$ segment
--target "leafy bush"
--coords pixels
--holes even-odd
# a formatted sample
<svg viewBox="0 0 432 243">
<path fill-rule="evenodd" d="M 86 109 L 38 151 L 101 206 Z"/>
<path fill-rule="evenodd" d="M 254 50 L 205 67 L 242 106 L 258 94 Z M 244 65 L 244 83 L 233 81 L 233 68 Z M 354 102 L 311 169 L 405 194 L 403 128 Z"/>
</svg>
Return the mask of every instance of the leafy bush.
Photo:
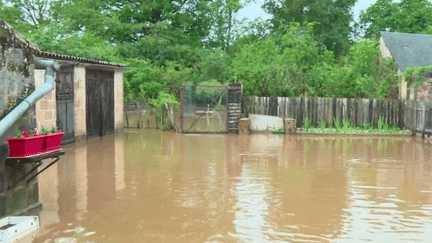
<svg viewBox="0 0 432 243">
<path fill-rule="evenodd" d="M 158 122 L 159 122 L 160 126 L 163 130 L 167 130 L 171 129 L 171 123 L 170 125 L 169 117 L 166 115 L 167 111 L 166 106 L 168 105 L 174 107 L 178 107 L 179 103 L 176 98 L 172 95 L 162 91 L 160 92 L 159 93 L 158 98 L 152 101 L 152 105 L 156 107 L 155 113 L 155 117 Z"/>
<path fill-rule="evenodd" d="M 351 125 L 350 121 L 347 119 L 345 119 L 343 120 L 342 131 L 347 132 L 349 132 L 353 127 Z"/>
<path fill-rule="evenodd" d="M 326 127 L 326 120 L 325 122 L 324 120 L 320 122 L 319 127 L 320 129 L 324 130 Z"/>
<path fill-rule="evenodd" d="M 342 128 L 341 124 L 339 120 L 340 119 L 334 118 L 334 127 L 336 131 L 336 132 L 340 132 Z"/>
<path fill-rule="evenodd" d="M 21 130 L 17 130 L 15 133 L 15 137 L 20 138 L 24 137 L 23 136 L 23 132 Z"/>
<path fill-rule="evenodd" d="M 303 121 L 303 129 L 307 132 L 311 127 L 311 122 L 308 117 L 305 117 Z"/>
</svg>

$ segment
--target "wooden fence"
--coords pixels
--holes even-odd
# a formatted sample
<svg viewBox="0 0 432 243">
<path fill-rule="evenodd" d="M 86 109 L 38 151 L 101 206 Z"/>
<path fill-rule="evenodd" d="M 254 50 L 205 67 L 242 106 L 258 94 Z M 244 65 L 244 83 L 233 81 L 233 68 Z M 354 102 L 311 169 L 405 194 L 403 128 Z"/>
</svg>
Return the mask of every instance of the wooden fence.
<svg viewBox="0 0 432 243">
<path fill-rule="evenodd" d="M 303 126 L 303 122 L 306 117 L 310 120 L 313 126 L 318 126 L 323 120 L 328 124 L 333 125 L 335 118 L 341 122 L 346 118 L 355 126 L 361 126 L 365 124 L 369 124 L 376 127 L 380 118 L 384 119 L 389 125 L 405 128 L 405 102 L 400 100 L 357 99 L 343 98 L 302 98 L 296 97 L 292 98 L 284 97 L 273 98 L 265 97 L 246 97 L 243 101 L 242 111 L 245 116 L 249 114 L 256 114 L 278 116 L 284 118 L 295 118 L 297 121 L 297 127 Z"/>
<path fill-rule="evenodd" d="M 424 135 L 432 136 L 432 102 L 419 102 L 407 101 L 405 107 L 406 105 L 405 111 L 406 115 L 405 124 L 406 128 L 411 129 L 415 133 L 420 133 L 424 138 Z"/>
</svg>

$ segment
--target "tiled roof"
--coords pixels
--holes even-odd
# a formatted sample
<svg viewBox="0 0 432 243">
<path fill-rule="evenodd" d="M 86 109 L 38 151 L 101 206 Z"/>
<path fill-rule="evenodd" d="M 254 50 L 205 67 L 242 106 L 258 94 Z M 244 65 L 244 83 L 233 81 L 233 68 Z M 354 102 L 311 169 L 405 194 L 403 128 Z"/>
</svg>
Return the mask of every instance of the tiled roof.
<svg viewBox="0 0 432 243">
<path fill-rule="evenodd" d="M 104 65 L 112 66 L 114 67 L 127 68 L 127 66 L 122 64 L 113 63 L 104 61 L 86 58 L 79 57 L 61 54 L 54 53 L 50 52 L 42 51 L 36 54 L 36 55 L 40 57 L 50 58 L 63 60 L 72 61 L 82 62 L 91 64 Z"/>
<path fill-rule="evenodd" d="M 82 62 L 90 64 L 103 65 L 126 69 L 127 66 L 120 64 L 114 63 L 98 60 L 88 58 L 84 58 L 66 55 L 49 52 L 41 51 L 36 45 L 29 41 L 24 37 L 13 29 L 9 24 L 0 19 L 0 43 L 7 43 L 12 46 L 15 47 L 27 49 L 29 50 L 37 56 L 47 58 L 57 59 L 61 60 Z"/>
<path fill-rule="evenodd" d="M 400 70 L 405 71 L 408 67 L 423 66 L 427 66 L 432 65 L 432 35 L 420 34 L 397 33 L 391 32 L 380 32 L 387 47 L 394 58 L 398 65 Z"/>
</svg>

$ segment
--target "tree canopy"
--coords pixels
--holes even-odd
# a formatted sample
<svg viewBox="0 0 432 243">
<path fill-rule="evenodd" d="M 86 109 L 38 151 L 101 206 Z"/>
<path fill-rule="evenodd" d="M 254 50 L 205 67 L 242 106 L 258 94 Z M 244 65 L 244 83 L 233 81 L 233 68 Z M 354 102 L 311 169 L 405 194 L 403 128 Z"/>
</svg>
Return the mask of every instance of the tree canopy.
<svg viewBox="0 0 432 243">
<path fill-rule="evenodd" d="M 268 20 L 256 19 L 248 22 L 238 18 L 238 12 L 251 1 L 229 0 L 74 0 L 2 0 L 0 4 L 0 16 L 43 50 L 83 57 L 122 63 L 131 67 L 124 75 L 125 100 L 137 99 L 158 100 L 162 94 L 164 100 L 178 98 L 181 85 L 185 83 L 218 83 L 241 82 L 244 86 L 245 95 L 286 96 L 361 97 L 392 98 L 397 97 L 397 79 L 395 65 L 390 61 L 381 61 L 377 40 L 372 38 L 379 30 L 387 30 L 411 32 L 432 32 L 427 13 L 431 9 L 428 1 L 402 0 L 399 4 L 388 0 L 380 0 L 362 14 L 362 23 L 368 38 L 355 41 L 349 38 L 354 33 L 352 8 L 356 0 L 266 0 L 262 7 L 272 17 Z"/>
<path fill-rule="evenodd" d="M 351 29 L 350 24 L 353 19 L 352 9 L 356 1 L 357 0 L 272 0 L 268 0 L 264 3 L 263 7 L 272 17 L 271 21 L 274 27 L 274 31 L 277 31 L 280 26 L 285 26 L 290 23 L 295 22 L 302 24 L 309 22 L 314 22 L 318 23 L 314 26 L 313 33 L 317 40 L 327 47 L 327 49 L 334 51 L 337 55 L 342 54 L 347 50 L 349 43 L 349 36 L 352 30 Z"/>
<path fill-rule="evenodd" d="M 379 31 L 386 31 L 408 33 L 420 33 L 426 31 L 432 24 L 432 15 L 430 14 L 432 10 L 432 3 L 427 0 L 402 0 L 398 2 L 391 0 L 377 0 L 377 2 L 361 13 L 360 22 L 364 31 L 364 36 L 368 38 L 375 36 L 379 36 Z"/>
</svg>

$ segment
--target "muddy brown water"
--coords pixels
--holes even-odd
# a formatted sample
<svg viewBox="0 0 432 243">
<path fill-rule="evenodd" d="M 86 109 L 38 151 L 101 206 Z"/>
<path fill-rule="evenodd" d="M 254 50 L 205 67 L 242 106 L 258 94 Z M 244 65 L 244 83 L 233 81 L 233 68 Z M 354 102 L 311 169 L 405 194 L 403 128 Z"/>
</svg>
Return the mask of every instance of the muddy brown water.
<svg viewBox="0 0 432 243">
<path fill-rule="evenodd" d="M 432 242 L 432 174 L 431 169 L 432 147 L 409 137 L 341 137 L 254 135 L 188 135 L 148 130 L 131 130 L 66 146 L 66 154 L 57 164 L 40 175 L 39 182 L 39 191 L 44 210 L 40 211 L 41 230 L 37 242 L 240 242 Z"/>
</svg>

